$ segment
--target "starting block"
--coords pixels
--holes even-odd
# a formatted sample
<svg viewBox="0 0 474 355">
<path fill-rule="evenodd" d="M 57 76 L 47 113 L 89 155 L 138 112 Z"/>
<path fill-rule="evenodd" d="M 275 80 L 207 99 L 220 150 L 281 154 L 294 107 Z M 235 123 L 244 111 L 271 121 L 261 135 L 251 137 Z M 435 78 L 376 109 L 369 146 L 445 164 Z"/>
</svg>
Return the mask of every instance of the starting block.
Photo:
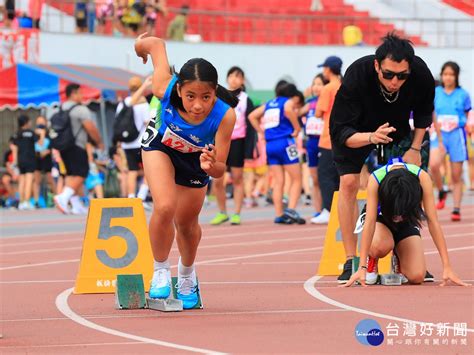
<svg viewBox="0 0 474 355">
<path fill-rule="evenodd" d="M 398 286 L 402 285 L 402 277 L 400 274 L 394 273 L 392 268 L 391 273 L 384 274 L 380 274 L 378 283 L 385 286 Z M 352 269 L 352 273 L 354 274 L 359 268 L 360 261 L 360 257 L 355 257 L 353 258 Z"/>
<path fill-rule="evenodd" d="M 145 292 L 143 280 L 143 276 L 140 274 L 136 274 L 132 275 L 117 275 L 116 287 L 115 296 L 115 307 L 118 309 L 140 309 L 145 308 L 146 304 L 145 297 Z"/>
<path fill-rule="evenodd" d="M 145 297 L 145 291 L 143 277 L 140 273 L 135 275 L 117 275 L 115 298 L 115 305 L 116 309 L 142 309 L 146 308 L 164 312 L 178 312 L 183 311 L 183 302 L 177 298 L 177 277 L 172 277 L 172 291 L 170 295 L 167 299 L 154 299 L 149 297 Z M 203 305 L 198 283 L 198 304 L 192 309 L 202 309 Z"/>
<path fill-rule="evenodd" d="M 398 286 L 402 285 L 402 276 L 399 274 L 393 273 L 389 273 L 391 274 L 384 274 L 380 275 L 381 284 L 387 286 Z"/>
</svg>

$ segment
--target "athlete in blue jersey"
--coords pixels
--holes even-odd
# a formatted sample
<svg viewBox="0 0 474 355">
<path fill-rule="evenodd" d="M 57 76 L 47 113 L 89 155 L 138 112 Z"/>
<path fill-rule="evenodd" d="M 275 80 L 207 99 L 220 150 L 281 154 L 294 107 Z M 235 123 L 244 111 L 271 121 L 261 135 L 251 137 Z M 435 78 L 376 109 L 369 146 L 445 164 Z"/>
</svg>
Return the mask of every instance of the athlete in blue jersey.
<svg viewBox="0 0 474 355">
<path fill-rule="evenodd" d="M 432 155 L 430 159 L 430 168 L 435 184 L 439 190 L 439 201 L 437 205 L 438 210 L 444 208 L 445 204 L 446 194 L 443 190 L 443 184 L 440 172 L 440 166 L 445 160 L 445 155 L 448 154 L 451 166 L 451 176 L 450 180 L 453 186 L 453 210 L 451 216 L 452 221 L 461 221 L 460 209 L 461 205 L 463 184 L 462 179 L 462 170 L 463 162 L 468 160 L 467 143 L 465 128 L 468 113 L 471 109 L 471 101 L 468 92 L 459 86 L 459 76 L 460 68 L 455 62 L 446 62 L 443 66 L 441 72 L 441 86 L 436 87 L 434 105 L 435 112 L 434 119 L 436 131 L 436 138 L 431 140 L 432 144 Z"/>
<path fill-rule="evenodd" d="M 366 218 L 361 240 L 359 269 L 344 286 L 350 286 L 358 279 L 364 287 L 372 279 L 374 284 L 377 279 L 377 260 L 387 255 L 393 250 L 399 260 L 398 270 L 411 284 L 422 284 L 426 271 L 425 259 L 420 231 L 422 220 L 426 218 L 430 234 L 440 255 L 443 266 L 442 287 L 450 280 L 458 285 L 468 286 L 454 272 L 451 267 L 448 255 L 446 243 L 437 215 L 432 190 L 432 182 L 430 176 L 418 166 L 405 163 L 399 158 L 376 170 L 370 177 L 367 192 L 367 201 Z"/>
<path fill-rule="evenodd" d="M 198 220 L 205 196 L 209 176 L 219 178 L 224 174 L 232 133 L 236 118 L 233 108 L 239 100 L 218 84 L 218 76 L 215 67 L 206 60 L 199 58 L 192 59 L 185 63 L 178 74 L 171 74 L 164 41 L 158 38 L 142 35 L 137 38 L 135 45 L 136 54 L 146 63 L 149 54 L 154 65 L 152 93 L 161 100 L 161 105 L 154 121 L 149 124 L 142 141 L 144 170 L 153 198 L 154 206 L 149 226 L 150 237 L 154 260 L 154 273 L 149 293 L 152 298 L 167 298 L 171 291 L 171 277 L 168 259 L 174 239 L 175 231 L 179 252 L 177 295 L 183 302 L 183 308 L 187 309 L 195 307 L 198 302 L 197 281 L 194 263 L 202 232 Z"/>
<path fill-rule="evenodd" d="M 301 116 L 305 116 L 305 133 L 307 137 L 306 149 L 308 160 L 308 165 L 313 184 L 312 193 L 312 199 L 315 212 L 312 218 L 316 217 L 320 214 L 322 206 L 322 200 L 318 176 L 318 166 L 319 160 L 318 156 L 319 152 L 319 139 L 323 129 L 324 123 L 323 119 L 319 117 L 316 117 L 316 105 L 322 89 L 327 82 L 322 74 L 318 74 L 313 80 L 311 90 L 313 97 L 307 101 L 304 107 L 300 110 L 299 115 Z"/>
<path fill-rule="evenodd" d="M 299 162 L 299 157 L 295 141 L 295 137 L 297 137 L 300 130 L 300 126 L 298 120 L 298 112 L 304 102 L 304 98 L 301 92 L 299 92 L 293 84 L 287 84 L 278 88 L 277 97 L 256 109 L 249 116 L 249 120 L 259 134 L 264 135 L 266 142 L 266 148 L 267 160 L 273 180 L 273 201 L 276 214 L 275 223 L 290 224 L 295 223 L 304 224 L 305 220 L 301 218 L 295 209 L 301 193 L 301 168 Z M 284 212 L 282 203 L 285 175 L 286 171 L 290 177 L 290 187 L 288 207 Z M 264 132 L 259 123 L 263 116 Z"/>
</svg>

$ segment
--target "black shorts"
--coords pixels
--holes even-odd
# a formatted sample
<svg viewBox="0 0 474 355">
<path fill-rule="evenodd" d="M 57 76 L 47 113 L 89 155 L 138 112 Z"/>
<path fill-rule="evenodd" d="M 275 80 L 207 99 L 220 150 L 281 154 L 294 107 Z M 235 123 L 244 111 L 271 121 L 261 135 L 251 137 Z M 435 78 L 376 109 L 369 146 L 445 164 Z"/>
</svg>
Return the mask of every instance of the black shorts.
<svg viewBox="0 0 474 355">
<path fill-rule="evenodd" d="M 128 168 L 131 171 L 137 171 L 141 169 L 142 167 L 142 162 L 141 151 L 140 147 L 135 149 L 124 149 L 124 150 L 126 157 Z"/>
<path fill-rule="evenodd" d="M 345 146 L 340 146 L 333 143 L 333 148 L 334 160 L 338 172 L 340 176 L 348 174 L 359 174 L 368 156 L 376 147 L 375 145 L 371 145 L 358 148 L 349 148 Z M 384 146 L 384 160 L 377 162 L 379 167 L 380 166 L 387 164 L 389 159 L 401 156 L 410 149 L 413 137 L 413 132 L 409 135 L 396 142 L 393 142 Z M 422 169 L 426 171 L 428 166 L 429 158 L 429 136 L 426 132 L 423 142 L 423 145 L 421 153 L 422 161 Z M 428 144 L 424 143 L 428 140 Z"/>
<path fill-rule="evenodd" d="M 400 222 L 402 223 L 397 223 L 397 228 L 396 230 L 391 227 L 387 225 L 387 223 L 382 215 L 378 215 L 377 218 L 377 222 L 379 222 L 383 224 L 389 229 L 392 234 L 395 244 L 395 246 L 402 240 L 412 236 L 416 235 L 421 237 L 420 229 L 416 226 L 410 225 L 411 224 Z"/>
<path fill-rule="evenodd" d="M 88 156 L 86 150 L 77 146 L 68 149 L 60 152 L 61 158 L 63 161 L 66 168 L 66 176 L 77 176 L 85 178 L 87 177 L 89 171 L 89 167 Z"/>
<path fill-rule="evenodd" d="M 231 143 L 227 160 L 226 165 L 232 167 L 243 168 L 244 164 L 245 154 L 245 138 L 239 138 L 241 139 L 236 139 L 231 141 Z"/>
<path fill-rule="evenodd" d="M 152 140 L 147 147 L 141 147 L 145 151 L 160 151 L 168 155 L 175 169 L 175 183 L 182 186 L 194 188 L 201 188 L 206 186 L 209 182 L 209 176 L 201 169 L 199 160 L 201 152 L 191 153 L 182 153 L 163 144 L 161 142 L 162 137 L 158 134 Z"/>
<path fill-rule="evenodd" d="M 18 166 L 20 174 L 34 173 L 34 172 L 36 169 L 36 161 L 32 160 L 30 161 L 25 161 L 19 162 Z"/>
<path fill-rule="evenodd" d="M 37 155 L 36 162 L 36 169 L 34 170 L 44 173 L 51 173 L 52 167 L 53 167 L 52 158 L 51 154 L 48 154 L 48 155 L 42 158 L 38 156 Z"/>
</svg>

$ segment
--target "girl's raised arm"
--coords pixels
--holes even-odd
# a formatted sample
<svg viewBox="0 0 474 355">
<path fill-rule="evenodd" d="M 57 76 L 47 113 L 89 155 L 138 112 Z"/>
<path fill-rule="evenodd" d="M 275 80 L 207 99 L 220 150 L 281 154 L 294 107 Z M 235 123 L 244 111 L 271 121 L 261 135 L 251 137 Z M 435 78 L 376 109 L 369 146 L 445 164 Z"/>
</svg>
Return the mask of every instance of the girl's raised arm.
<svg viewBox="0 0 474 355">
<path fill-rule="evenodd" d="M 156 37 L 146 37 L 147 33 L 144 33 L 137 38 L 135 44 L 135 49 L 137 56 L 142 58 L 144 65 L 148 59 L 148 55 L 150 55 L 153 63 L 154 71 L 152 76 L 153 80 L 152 90 L 154 95 L 161 99 L 164 95 L 172 77 L 166 51 L 165 41 Z"/>
</svg>

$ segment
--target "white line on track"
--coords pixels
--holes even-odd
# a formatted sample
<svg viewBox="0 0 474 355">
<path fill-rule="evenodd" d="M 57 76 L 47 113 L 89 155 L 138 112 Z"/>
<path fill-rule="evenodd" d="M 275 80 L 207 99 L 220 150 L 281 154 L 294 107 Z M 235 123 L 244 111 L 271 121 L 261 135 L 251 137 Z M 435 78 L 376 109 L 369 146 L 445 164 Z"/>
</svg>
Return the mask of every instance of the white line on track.
<svg viewBox="0 0 474 355">
<path fill-rule="evenodd" d="M 69 347 L 77 347 L 98 346 L 123 345 L 144 345 L 143 342 L 137 342 L 139 341 L 135 342 L 121 342 L 99 343 L 85 343 L 69 344 L 65 344 L 43 345 L 35 345 L 34 348 L 48 348 Z M 19 349 L 26 348 L 31 349 L 31 346 L 8 346 L 6 347 L 0 347 L 0 349 Z"/>
<path fill-rule="evenodd" d="M 329 296 L 324 295 L 317 289 L 316 285 L 323 276 L 313 276 L 307 280 L 304 284 L 304 288 L 308 294 L 321 301 L 339 308 L 379 318 L 398 321 L 406 323 L 414 323 L 420 325 L 434 324 L 432 322 L 425 322 L 403 318 L 385 314 L 375 312 L 361 308 L 356 307 L 345 304 L 328 297 Z M 447 330 L 448 329 L 454 330 L 455 328 L 450 326 L 446 326 Z M 474 332 L 474 329 L 467 328 L 467 332 Z"/>
<path fill-rule="evenodd" d="M 155 339 L 138 336 L 102 326 L 92 322 L 74 313 L 68 304 L 68 298 L 74 289 L 72 288 L 67 289 L 57 296 L 55 304 L 58 310 L 67 317 L 75 322 L 88 328 L 108 334 L 142 342 L 145 344 L 151 344 L 190 352 L 208 354 L 224 354 L 212 350 L 182 345 L 180 344 L 157 340 Z"/>
<path fill-rule="evenodd" d="M 43 263 L 31 264 L 17 265 L 15 266 L 1 267 L 0 270 L 1 271 L 16 269 L 27 268 L 32 267 L 36 267 L 49 265 L 53 265 L 66 263 L 77 262 L 81 260 L 79 259 L 71 259 L 67 260 L 62 260 L 47 262 Z"/>
<path fill-rule="evenodd" d="M 305 313 L 315 313 L 338 312 L 347 312 L 343 309 L 327 308 L 322 308 L 320 309 L 283 309 L 273 310 L 251 311 L 218 312 L 192 313 L 184 313 L 179 317 L 200 317 L 223 316 L 259 315 L 287 314 L 292 313 L 296 313 L 300 314 Z M 154 315 L 146 314 L 130 314 L 126 315 L 118 314 L 112 314 L 108 315 L 82 315 L 86 319 L 112 319 L 135 318 L 153 318 L 155 319 L 160 316 L 153 314 Z M 30 318 L 20 319 L 16 318 L 14 319 L 0 320 L 0 323 L 7 323 L 51 321 L 61 321 L 66 320 L 70 321 L 70 318 L 66 317 L 48 317 L 44 318 Z"/>
<path fill-rule="evenodd" d="M 113 335 L 133 340 L 143 341 L 145 343 L 157 345 L 187 351 L 201 353 L 209 353 L 218 354 L 218 353 L 210 350 L 192 347 L 158 340 L 134 335 L 105 327 L 90 321 L 77 314 L 69 307 L 68 300 L 73 291 L 73 288 L 69 288 L 58 295 L 55 303 L 57 308 L 61 313 L 75 322 L 91 329 Z M 196 262 L 196 265 L 210 264 L 215 263 L 229 261 L 263 257 L 288 254 L 296 252 L 322 249 L 322 247 L 310 248 L 290 250 L 276 252 L 255 254 L 235 257 L 218 259 Z M 176 268 L 178 266 L 173 264 L 172 268 Z"/>
<path fill-rule="evenodd" d="M 265 244 L 273 245 L 273 244 L 285 242 L 290 241 L 298 241 L 313 240 L 322 239 L 322 236 L 307 236 L 309 237 L 289 238 L 285 238 L 285 239 L 277 237 L 270 239 L 255 241 L 250 241 L 234 243 L 228 243 L 209 245 L 203 245 L 199 247 L 200 250 L 205 249 L 223 248 L 227 247 L 244 246 L 244 247 Z M 77 247 L 57 248 L 39 249 L 18 251 L 10 252 L 0 253 L 0 255 L 17 255 L 39 253 L 46 253 L 58 251 L 64 251 L 81 250 L 83 246 L 75 246 Z M 178 251 L 178 248 L 174 247 L 171 251 Z"/>
<path fill-rule="evenodd" d="M 310 295 L 323 302 L 334 306 L 343 309 L 376 317 L 381 318 L 409 323 L 413 323 L 421 325 L 432 324 L 432 322 L 425 322 L 407 319 L 390 315 L 379 313 L 345 304 L 330 298 L 328 296 L 324 295 L 317 289 L 316 285 L 323 276 L 313 276 L 307 280 L 304 284 L 304 288 Z M 472 249 L 474 248 L 474 246 L 469 247 L 451 248 L 447 250 L 449 252 L 460 251 Z M 431 255 L 436 254 L 439 252 L 436 250 L 425 252 L 425 255 Z M 469 331 L 474 333 L 474 329 L 467 328 L 468 333 Z M 455 330 L 454 327 L 447 326 L 448 329 Z M 461 287 L 459 286 L 452 286 L 455 287 Z"/>
</svg>

